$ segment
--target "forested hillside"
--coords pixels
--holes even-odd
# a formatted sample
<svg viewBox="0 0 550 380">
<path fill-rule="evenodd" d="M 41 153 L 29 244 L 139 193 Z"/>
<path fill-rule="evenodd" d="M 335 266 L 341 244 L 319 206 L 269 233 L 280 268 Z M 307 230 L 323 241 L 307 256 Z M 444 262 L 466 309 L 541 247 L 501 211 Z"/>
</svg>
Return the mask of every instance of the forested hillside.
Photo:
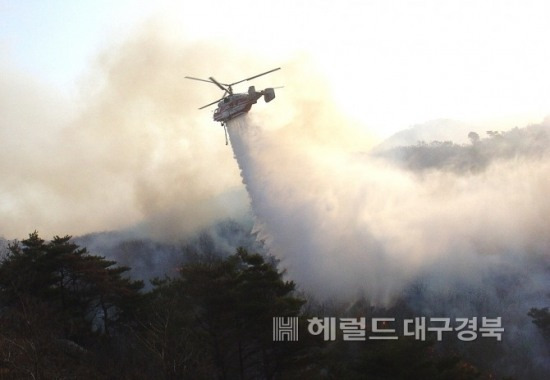
<svg viewBox="0 0 550 380">
<path fill-rule="evenodd" d="M 150 289 L 145 291 L 143 282 L 128 278 L 129 268 L 89 252 L 67 236 L 45 241 L 35 231 L 27 239 L 9 244 L 0 265 L 0 377 L 7 379 L 270 379 L 324 378 L 367 379 L 491 379 L 504 377 L 487 370 L 491 366 L 475 364 L 429 335 L 424 341 L 404 336 L 399 328 L 399 340 L 346 341 L 340 332 L 331 340 L 309 333 L 308 320 L 319 317 L 393 317 L 399 319 L 415 316 L 404 300 L 389 308 L 376 307 L 364 299 L 349 303 L 334 301 L 321 303 L 297 290 L 294 282 L 285 278 L 275 259 L 239 248 L 230 255 L 213 251 L 182 255 L 185 259 L 174 276 L 152 279 Z M 300 340 L 296 341 L 275 341 L 273 333 L 273 317 L 299 317 Z M 548 311 L 532 309 L 530 313 L 548 339 Z M 498 341 L 485 344 L 485 360 L 499 354 Z"/>
</svg>

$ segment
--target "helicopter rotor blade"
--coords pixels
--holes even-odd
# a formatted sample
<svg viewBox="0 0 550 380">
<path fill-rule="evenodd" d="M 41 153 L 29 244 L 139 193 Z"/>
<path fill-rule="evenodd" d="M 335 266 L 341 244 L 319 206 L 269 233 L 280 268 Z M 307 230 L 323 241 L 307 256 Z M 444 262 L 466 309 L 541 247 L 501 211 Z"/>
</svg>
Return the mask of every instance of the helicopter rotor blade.
<svg viewBox="0 0 550 380">
<path fill-rule="evenodd" d="M 232 93 L 232 91 L 231 86 L 227 87 L 227 88 L 225 87 L 217 81 L 212 77 L 209 77 L 210 80 L 215 84 L 222 90 L 227 93 L 231 95 Z"/>
<path fill-rule="evenodd" d="M 225 98 L 223 97 L 213 102 L 203 106 L 199 108 L 199 110 L 202 109 L 206 108 L 213 105 L 217 103 L 221 100 Z"/>
<path fill-rule="evenodd" d="M 215 83 L 210 80 L 203 79 L 187 76 L 185 76 L 185 78 L 194 80 L 201 81 L 209 83 Z"/>
<path fill-rule="evenodd" d="M 232 86 L 246 81 L 251 80 L 256 78 L 267 74 L 281 69 L 280 67 L 279 67 L 260 74 L 258 74 L 254 76 L 247 78 L 231 84 L 228 86 Z M 210 79 L 212 79 L 211 77 Z"/>
</svg>

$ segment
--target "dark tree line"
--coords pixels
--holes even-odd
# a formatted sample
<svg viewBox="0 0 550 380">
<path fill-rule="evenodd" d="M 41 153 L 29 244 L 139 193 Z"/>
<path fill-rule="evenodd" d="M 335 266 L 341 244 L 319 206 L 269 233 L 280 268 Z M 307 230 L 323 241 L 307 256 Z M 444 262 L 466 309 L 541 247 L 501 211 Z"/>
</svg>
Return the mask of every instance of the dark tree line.
<svg viewBox="0 0 550 380">
<path fill-rule="evenodd" d="M 81 366 L 81 358 L 102 339 L 118 333 L 119 327 L 131 320 L 134 309 L 142 296 L 139 291 L 143 286 L 142 282 L 130 280 L 122 275 L 130 268 L 115 266 L 115 262 L 89 254 L 86 250 L 70 242 L 70 237 L 56 237 L 48 244 L 34 232 L 26 240 L 10 244 L 0 267 L 0 371 L 15 378 L 60 378 L 86 375 L 87 368 Z"/>
<path fill-rule="evenodd" d="M 235 254 L 223 259 L 218 257 L 200 258 L 181 267 L 180 277 L 173 279 L 154 280 L 155 290 L 145 295 L 145 308 L 140 323 L 142 328 L 138 330 L 139 339 L 163 367 L 164 376 L 169 379 L 194 378 L 244 379 L 254 378 L 273 379 L 287 363 L 289 351 L 272 341 L 272 316 L 297 316 L 304 301 L 292 295 L 295 287 L 294 282 L 282 281 L 282 275 L 273 264 L 267 263 L 261 255 L 249 253 L 240 247 Z"/>
<path fill-rule="evenodd" d="M 304 332 L 307 318 L 312 316 L 391 315 L 406 315 L 408 311 L 402 304 L 388 310 L 375 310 L 365 302 L 345 311 L 317 305 L 298 295 L 293 282 L 285 280 L 275 261 L 242 248 L 228 256 L 196 254 L 180 267 L 178 276 L 152 280 L 152 289 L 145 292 L 143 282 L 128 278 L 129 268 L 90 253 L 72 242 L 70 237 L 57 237 L 46 243 L 35 231 L 28 239 L 10 244 L 0 264 L 0 379 L 342 379 L 494 379 L 454 353 L 440 352 L 433 340 L 417 341 L 411 339 L 383 342 L 346 342 L 341 340 L 326 342 L 317 336 L 302 334 L 298 342 L 273 342 L 272 322 L 274 316 L 298 316 Z M 539 327 L 548 333 L 548 309 L 532 309 L 531 314 Z"/>
<path fill-rule="evenodd" d="M 293 350 L 272 341 L 272 315 L 298 316 L 304 301 L 293 295 L 295 284 L 284 280 L 273 262 L 267 262 L 260 254 L 252 254 L 243 249 L 228 257 L 197 255 L 180 269 L 178 278 L 152 279 L 153 289 L 147 293 L 143 291 L 143 282 L 131 280 L 127 275 L 129 268 L 90 253 L 71 242 L 71 237 L 56 237 L 47 243 L 34 231 L 28 239 L 8 245 L 8 251 L 0 264 L 0 378 L 27 379 L 95 379 L 100 378 L 127 379 L 192 379 L 277 378 L 288 365 Z"/>
<path fill-rule="evenodd" d="M 488 137 L 482 139 L 475 131 L 468 134 L 471 144 L 460 145 L 449 141 L 418 141 L 416 145 L 400 146 L 377 152 L 373 155 L 388 159 L 399 166 L 415 172 L 420 173 L 431 170 L 441 170 L 459 173 L 477 173 L 482 172 L 493 162 L 497 160 L 521 158 L 538 159 L 548 155 L 550 143 L 550 132 L 548 127 L 543 125 L 538 126 L 534 125 L 524 128 L 515 128 L 507 132 L 495 131 L 486 131 Z"/>
</svg>

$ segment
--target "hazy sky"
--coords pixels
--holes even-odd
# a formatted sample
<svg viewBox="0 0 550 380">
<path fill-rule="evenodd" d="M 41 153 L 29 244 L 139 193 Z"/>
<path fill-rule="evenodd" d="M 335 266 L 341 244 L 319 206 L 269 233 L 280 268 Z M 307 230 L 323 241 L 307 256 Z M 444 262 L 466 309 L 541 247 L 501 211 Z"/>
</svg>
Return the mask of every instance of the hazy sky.
<svg viewBox="0 0 550 380">
<path fill-rule="evenodd" d="M 265 129 L 283 129 L 290 141 L 311 141 L 355 151 L 366 151 L 376 142 L 412 125 L 443 118 L 497 131 L 539 122 L 550 113 L 550 51 L 548 47 L 550 3 L 546 1 L 412 1 L 296 1 L 126 1 L 0 1 L 0 192 L 0 237 L 19 238 L 36 229 L 45 234 L 77 234 L 139 225 L 163 235 L 177 236 L 223 217 L 234 217 L 247 208 L 247 197 L 230 147 L 225 147 L 222 129 L 210 119 L 212 109 L 197 111 L 198 107 L 216 99 L 221 93 L 213 86 L 183 79 L 185 75 L 216 78 L 229 82 L 280 66 L 284 69 L 252 82 L 259 87 L 285 85 L 268 107 L 261 101 L 250 115 Z"/>
<path fill-rule="evenodd" d="M 548 45 L 550 4 L 546 1 L 524 0 L 511 1 L 493 0 L 464 1 L 428 0 L 306 1 L 286 0 L 269 2 L 245 0 L 223 1 L 91 1 L 2 1 L 0 5 L 0 50 L 6 64 L 16 68 L 49 85 L 68 97 L 72 97 L 75 90 L 102 50 L 126 38 L 152 19 L 161 24 L 171 33 L 189 41 L 217 40 L 262 57 L 277 67 L 290 57 L 305 54 L 312 57 L 312 62 L 325 78 L 339 107 L 379 135 L 384 136 L 414 124 L 437 118 L 451 118 L 473 123 L 498 122 L 507 127 L 539 121 L 550 112 L 550 71 L 546 69 L 550 58 Z M 222 57 L 211 57 L 222 65 L 233 65 Z M 189 73 L 207 75 L 216 73 Z"/>
</svg>

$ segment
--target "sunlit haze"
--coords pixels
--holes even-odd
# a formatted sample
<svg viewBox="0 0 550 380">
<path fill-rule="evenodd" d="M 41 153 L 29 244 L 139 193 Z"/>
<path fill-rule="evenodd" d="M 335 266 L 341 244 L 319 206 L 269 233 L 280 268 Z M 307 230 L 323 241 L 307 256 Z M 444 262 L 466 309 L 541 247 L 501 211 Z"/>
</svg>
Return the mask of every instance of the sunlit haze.
<svg viewBox="0 0 550 380">
<path fill-rule="evenodd" d="M 10 65 L 39 81 L 53 86 L 53 90 L 70 97 L 75 94 L 101 53 L 152 22 L 173 36 L 187 42 L 214 41 L 251 56 L 255 55 L 271 66 L 284 65 L 285 61 L 298 55 L 310 56 L 313 71 L 319 69 L 339 109 L 381 138 L 409 126 L 435 119 L 446 118 L 490 126 L 509 127 L 541 121 L 550 111 L 547 89 L 550 85 L 550 73 L 547 69 L 550 53 L 546 39 L 550 32 L 550 25 L 547 21 L 550 5 L 545 1 L 349 1 L 289 1 L 265 2 L 239 0 L 230 2 L 214 1 L 189 2 L 169 1 L 93 1 L 1 2 L 2 34 L 0 42 L 5 65 Z M 240 70 L 227 56 L 208 57 L 220 66 L 231 66 L 235 74 L 240 75 Z M 220 70 L 210 63 L 213 72 L 183 73 L 193 75 L 216 75 Z M 292 83 L 285 83 L 290 91 L 307 92 L 308 88 L 292 88 Z M 284 72 L 279 79 L 284 82 Z"/>
<path fill-rule="evenodd" d="M 550 52 L 544 41 L 550 30 L 545 18 L 549 6 L 543 1 L 341 1 L 292 1 L 264 2 L 241 0 L 229 2 L 207 1 L 188 3 L 173 1 L 88 1 L 1 2 L 2 33 L 0 37 L 2 94 L 1 136 L 3 229 L 0 234 L 13 239 L 37 228 L 47 234 L 67 232 L 73 234 L 138 225 L 171 236 L 206 225 L 218 217 L 240 215 L 248 206 L 231 148 L 223 145 L 223 134 L 211 118 L 212 109 L 196 109 L 220 97 L 217 87 L 183 79 L 187 75 L 205 78 L 212 76 L 228 83 L 279 66 L 282 70 L 254 81 L 255 86 L 283 86 L 272 106 L 259 102 L 250 116 L 268 130 L 281 129 L 280 135 L 300 144 L 320 143 L 348 151 L 365 152 L 398 131 L 438 120 L 448 120 L 430 138 L 466 140 L 467 130 L 503 130 L 542 122 L 550 110 L 547 90 L 550 86 L 550 71 L 546 69 Z M 161 221 L 171 220 L 169 230 Z M 235 90 L 247 89 L 245 82 Z"/>
</svg>

